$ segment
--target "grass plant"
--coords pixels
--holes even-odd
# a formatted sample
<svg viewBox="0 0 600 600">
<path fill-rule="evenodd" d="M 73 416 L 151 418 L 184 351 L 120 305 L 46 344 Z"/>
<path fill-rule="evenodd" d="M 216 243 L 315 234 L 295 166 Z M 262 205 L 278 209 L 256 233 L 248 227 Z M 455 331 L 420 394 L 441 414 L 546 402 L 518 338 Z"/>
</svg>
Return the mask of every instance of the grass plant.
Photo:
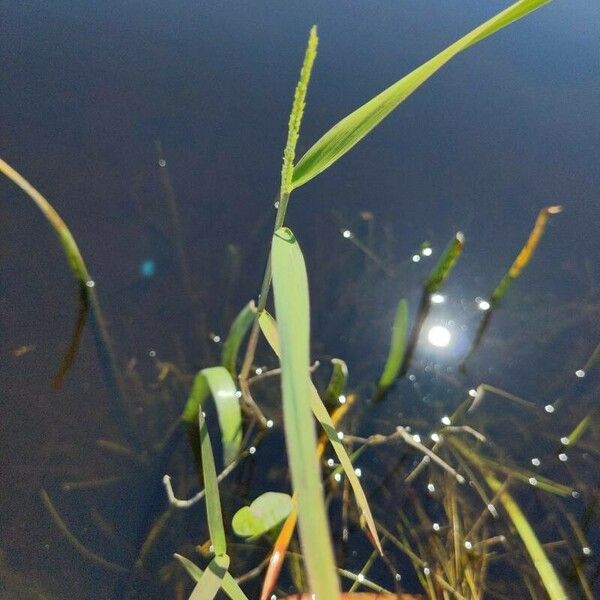
<svg viewBox="0 0 600 600">
<path fill-rule="evenodd" d="M 395 562 L 399 556 L 412 563 L 423 594 L 430 599 L 483 599 L 490 565 L 497 557 L 493 548 L 506 542 L 504 531 L 517 530 L 520 556 L 527 556 L 536 574 L 523 570 L 522 585 L 535 595 L 540 583 L 552 600 L 568 598 L 557 569 L 508 486 L 529 483 L 542 493 L 570 496 L 574 488 L 528 469 L 498 451 L 478 420 L 484 395 L 493 394 L 541 418 L 537 405 L 489 384 L 479 384 L 475 397 L 461 402 L 451 417 L 443 416 L 440 423 L 426 422 L 430 435 L 422 438 L 408 423 L 385 424 L 385 432 L 362 436 L 340 431 L 339 424 L 351 406 L 347 363 L 340 359 L 332 360 L 332 375 L 322 395 L 311 378 L 309 285 L 303 255 L 293 231 L 285 225 L 291 193 L 330 167 L 377 126 L 410 95 L 456 55 L 545 4 L 549 0 L 520 0 L 478 27 L 339 121 L 296 162 L 296 152 L 318 40 L 315 26 L 310 32 L 290 115 L 270 250 L 258 300 L 247 304 L 234 319 L 222 349 L 220 364 L 203 368 L 192 377 L 167 363 L 159 363 L 158 390 L 169 398 L 187 390 L 188 402 L 171 426 L 162 429 L 154 451 L 165 470 L 182 423 L 187 428 L 201 465 L 202 490 L 189 500 L 177 499 L 169 477 L 164 478 L 170 505 L 146 533 L 135 564 L 142 567 L 154 545 L 178 511 L 205 500 L 208 541 L 181 549 L 195 559 L 191 560 L 178 551 L 176 558 L 195 583 L 190 599 L 211 600 L 222 590 L 231 600 L 247 599 L 241 585 L 265 573 L 260 600 L 280 594 L 276 585 L 286 559 L 300 588 L 306 573 L 306 593 L 321 600 L 370 598 L 374 593 L 357 591 L 361 585 L 391 598 L 393 593 L 366 577 L 375 564 L 384 565 L 391 573 L 397 597 L 402 597 Z M 271 520 L 253 515 L 275 492 L 268 491 L 235 515 L 231 529 L 221 502 L 224 480 L 248 457 L 255 454 L 260 442 L 274 426 L 266 415 L 274 408 L 253 398 L 259 382 L 278 378 L 280 386 L 276 401 L 281 403 L 287 461 L 276 475 L 283 486 L 289 477 L 293 500 Z M 464 249 L 464 236 L 455 234 L 426 280 L 409 334 L 409 302 L 398 302 L 387 361 L 376 385 L 375 399 L 381 399 L 408 370 L 431 305 L 431 296 L 440 290 Z M 28 193 L 55 229 L 86 306 L 90 305 L 117 389 L 122 386 L 91 278 L 72 235 L 52 206 L 13 169 L 0 160 L 0 170 Z M 475 349 L 487 327 L 491 312 L 532 257 L 549 219 L 560 207 L 543 208 L 529 239 L 490 298 L 490 305 L 473 344 Z M 358 574 L 338 568 L 337 523 L 330 517 L 340 502 L 346 520 L 371 553 Z M 254 536 L 268 533 L 276 539 L 255 568 L 236 577 L 229 529 L 251 533 L 243 548 L 253 549 Z M 379 485 L 365 486 L 358 462 L 364 452 L 384 452 L 395 449 Z M 44 490 L 42 498 L 54 521 L 80 553 L 96 563 L 119 566 L 91 552 L 71 534 Z M 431 508 L 414 490 L 426 477 L 430 494 L 441 490 L 439 519 L 444 518 L 443 532 L 430 514 Z M 280 365 L 265 373 L 254 362 L 261 334 L 275 354 Z M 205 401 L 213 397 L 223 457 L 215 458 L 209 432 L 211 411 Z M 148 459 L 135 447 L 106 444 L 107 450 L 141 463 Z M 572 430 L 567 443 L 574 446 L 588 429 L 594 414 L 589 412 Z M 189 296 L 192 288 L 180 234 L 176 245 Z M 181 227 L 167 170 L 161 178 L 171 202 L 174 223 Z M 380 506 L 385 496 L 394 508 L 396 521 L 391 528 L 382 522 L 390 515 Z M 78 323 L 66 363 L 72 362 L 83 325 Z M 267 310 L 270 287 L 274 289 L 275 320 Z M 343 592 L 339 574 L 352 578 L 352 590 Z M 187 495 L 192 486 L 183 475 L 180 495 Z M 301 553 L 295 553 L 294 534 L 297 519 Z M 176 572 L 166 569 L 163 576 L 178 581 Z M 496 506 L 499 502 L 507 515 L 502 519 Z M 158 160 L 164 160 L 162 147 L 157 145 Z M 202 558 L 207 565 L 202 569 L 195 563 Z M 392 492 L 387 481 L 399 482 Z M 315 424 L 323 429 L 319 440 Z"/>
</svg>

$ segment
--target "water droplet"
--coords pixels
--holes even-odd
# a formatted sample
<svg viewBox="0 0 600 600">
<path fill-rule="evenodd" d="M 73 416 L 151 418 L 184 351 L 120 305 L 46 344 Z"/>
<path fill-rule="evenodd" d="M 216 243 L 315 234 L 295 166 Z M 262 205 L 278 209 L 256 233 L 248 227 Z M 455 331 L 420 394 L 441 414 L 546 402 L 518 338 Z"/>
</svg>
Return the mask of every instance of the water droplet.
<svg viewBox="0 0 600 600">
<path fill-rule="evenodd" d="M 346 229 L 347 230 L 343 230 L 342 235 L 345 239 L 349 239 L 353 237 L 353 233 L 350 230 Z"/>
<path fill-rule="evenodd" d="M 354 470 L 357 477 L 361 477 L 362 476 L 362 472 L 361 468 L 355 468 L 355 470 Z"/>
<path fill-rule="evenodd" d="M 464 546 L 467 550 L 471 550 L 473 546 L 471 542 L 465 539 Z"/>
<path fill-rule="evenodd" d="M 436 490 L 435 485 L 431 482 L 427 484 L 427 489 L 430 493 L 434 493 Z"/>
<path fill-rule="evenodd" d="M 477 395 L 477 390 L 475 389 L 470 389 L 468 393 L 470 397 L 471 397 L 475 398 Z"/>
<path fill-rule="evenodd" d="M 581 378 L 585 377 L 586 374 L 584 370 L 583 369 L 579 369 L 575 371 L 575 373 L 576 377 Z"/>
<path fill-rule="evenodd" d="M 89 288 L 94 288 L 95 286 L 95 282 L 93 280 L 89 280 L 84 284 Z"/>
<path fill-rule="evenodd" d="M 533 486 L 537 486 L 538 482 L 536 478 L 534 477 L 530 477 L 528 480 L 529 484 Z"/>
<path fill-rule="evenodd" d="M 538 458 L 532 458 L 531 461 L 532 465 L 539 467 L 541 463 L 540 459 Z"/>
<path fill-rule="evenodd" d="M 267 428 L 271 428 L 275 425 L 274 424 L 273 420 L 269 419 L 268 419 L 266 423 Z"/>
<path fill-rule="evenodd" d="M 485 311 L 489 310 L 491 306 L 489 302 L 487 300 L 481 299 L 477 304 L 479 309 L 483 311 Z"/>
<path fill-rule="evenodd" d="M 277 209 L 279 208 L 279 203 L 280 205 L 279 201 L 275 201 L 274 204 L 274 208 Z"/>
<path fill-rule="evenodd" d="M 567 445 L 569 444 L 569 438 L 565 436 L 564 436 L 560 438 L 560 440 L 561 444 L 566 446 Z"/>
<path fill-rule="evenodd" d="M 327 461 L 327 464 L 330 468 L 334 467 L 335 463 L 335 461 L 331 458 L 330 457 Z"/>
<path fill-rule="evenodd" d="M 429 576 L 431 572 L 429 568 L 430 567 L 425 567 L 423 570 L 423 571 L 425 575 L 425 576 Z"/>
<path fill-rule="evenodd" d="M 421 252 L 423 256 L 427 256 L 427 257 L 431 256 L 433 251 L 431 247 L 424 247 Z"/>
<path fill-rule="evenodd" d="M 396 573 L 395 577 L 396 581 L 400 581 L 401 579 L 401 575 L 398 573 Z"/>
<path fill-rule="evenodd" d="M 339 403 L 341 404 L 345 404 L 347 399 L 345 395 L 340 395 L 338 398 Z"/>
<path fill-rule="evenodd" d="M 562 462 L 566 462 L 568 459 L 568 457 L 566 453 L 561 453 L 558 455 L 558 459 Z"/>
<path fill-rule="evenodd" d="M 545 406 L 544 409 L 547 413 L 551 414 L 555 412 L 555 409 L 553 405 L 549 404 Z"/>
<path fill-rule="evenodd" d="M 159 168 L 160 167 L 162 168 L 166 167 L 166 160 L 162 158 L 161 157 L 158 161 Z"/>
<path fill-rule="evenodd" d="M 419 434 L 414 434 L 413 436 L 413 440 L 417 443 L 421 443 L 421 438 Z"/>
<path fill-rule="evenodd" d="M 249 453 L 250 455 L 254 455 L 256 452 L 256 447 L 252 446 L 249 449 Z"/>
<path fill-rule="evenodd" d="M 580 494 L 576 490 L 572 490 L 574 491 L 571 491 L 571 496 L 576 499 L 579 498 Z"/>
<path fill-rule="evenodd" d="M 494 504 L 490 503 L 486 505 L 488 510 L 491 513 L 494 518 L 498 518 L 498 513 Z"/>
<path fill-rule="evenodd" d="M 148 353 L 148 355 L 152 358 L 156 357 L 156 351 L 154 350 L 150 350 Z"/>
<path fill-rule="evenodd" d="M 340 482 L 341 480 L 341 474 L 339 473 L 335 473 L 334 476 L 334 478 L 336 482 Z"/>
<path fill-rule="evenodd" d="M 439 523 L 435 522 L 437 523 L 433 523 L 432 527 L 434 531 L 438 532 L 440 530 L 440 526 Z"/>
<path fill-rule="evenodd" d="M 357 578 L 359 582 L 363 582 L 365 578 L 363 574 L 361 573 L 359 573 Z"/>
<path fill-rule="evenodd" d="M 440 437 L 438 433 L 435 432 L 430 435 L 431 440 L 437 443 L 438 442 L 440 441 Z"/>
<path fill-rule="evenodd" d="M 421 256 L 417 254 L 416 254 L 412 256 L 412 260 L 413 262 L 417 263 L 421 260 Z"/>
<path fill-rule="evenodd" d="M 242 392 L 238 390 L 238 391 L 235 392 L 235 396 L 238 398 L 241 398 L 242 394 Z"/>
<path fill-rule="evenodd" d="M 582 547 L 582 553 L 586 556 L 590 556 L 592 553 L 591 548 L 587 546 L 583 546 L 585 547 Z"/>
<path fill-rule="evenodd" d="M 451 424 L 451 419 L 447 416 L 443 416 L 441 419 L 441 423 L 446 426 L 450 426 Z"/>
<path fill-rule="evenodd" d="M 408 375 L 410 376 L 408 377 L 411 382 L 415 382 L 416 380 L 416 376 L 414 374 L 410 374 L 412 375 Z"/>
<path fill-rule="evenodd" d="M 344 436 L 344 433 L 342 431 L 338 431 L 340 432 L 337 432 L 337 437 L 339 440 L 343 440 Z"/>
</svg>

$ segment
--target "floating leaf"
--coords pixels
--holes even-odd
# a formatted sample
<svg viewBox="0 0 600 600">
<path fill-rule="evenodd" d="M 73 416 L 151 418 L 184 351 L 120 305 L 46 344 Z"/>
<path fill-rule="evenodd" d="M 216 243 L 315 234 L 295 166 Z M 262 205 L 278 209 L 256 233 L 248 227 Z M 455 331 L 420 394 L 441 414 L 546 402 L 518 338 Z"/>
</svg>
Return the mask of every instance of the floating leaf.
<svg viewBox="0 0 600 600">
<path fill-rule="evenodd" d="M 298 244 L 291 230 L 281 227 L 273 235 L 271 255 L 275 304 L 281 338 L 281 379 L 285 436 L 293 488 L 297 496 L 300 538 L 311 590 L 319 598 L 335 600 L 340 594 L 339 582 L 336 573 L 330 532 L 321 483 L 319 464 L 316 453 L 317 443 L 309 401 L 309 348 L 310 326 L 308 286 L 305 264 Z"/>
<path fill-rule="evenodd" d="M 186 424 L 192 424 L 196 419 L 200 408 L 208 396 L 210 392 L 214 398 L 221 434 L 225 466 L 229 465 L 238 455 L 242 440 L 242 421 L 240 405 L 236 387 L 230 374 L 226 368 L 218 366 L 204 369 L 197 373 L 187 402 L 181 418 Z"/>
<path fill-rule="evenodd" d="M 245 506 L 236 512 L 232 521 L 232 526 L 235 533 L 241 537 L 256 537 L 266 533 L 274 528 L 287 518 L 292 508 L 292 499 L 288 494 L 276 492 L 266 492 L 255 499 L 250 506 Z"/>
<path fill-rule="evenodd" d="M 547 3 L 550 0 L 521 0 L 482 24 L 422 65 L 373 98 L 339 122 L 319 139 L 304 155 L 296 165 L 293 173 L 292 188 L 299 187 L 326 169 L 339 159 L 372 130 L 404 100 L 456 55 L 467 48 Z"/>
</svg>

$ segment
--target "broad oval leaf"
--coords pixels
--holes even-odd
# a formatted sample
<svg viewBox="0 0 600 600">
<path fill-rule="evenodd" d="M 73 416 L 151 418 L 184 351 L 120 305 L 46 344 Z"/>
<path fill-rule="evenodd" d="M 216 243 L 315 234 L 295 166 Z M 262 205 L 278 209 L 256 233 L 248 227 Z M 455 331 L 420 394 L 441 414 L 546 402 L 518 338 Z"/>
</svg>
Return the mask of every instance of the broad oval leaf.
<svg viewBox="0 0 600 600">
<path fill-rule="evenodd" d="M 311 590 L 318 598 L 336 600 L 341 594 L 335 567 L 331 538 L 321 483 L 320 470 L 316 452 L 317 442 L 309 399 L 310 394 L 309 347 L 310 325 L 308 285 L 305 264 L 300 248 L 291 230 L 282 227 L 273 234 L 271 256 L 276 314 L 279 320 L 279 330 L 281 345 L 281 384 L 285 435 L 292 482 L 297 499 L 300 538 Z"/>
<path fill-rule="evenodd" d="M 277 492 L 266 492 L 255 499 L 249 506 L 245 506 L 236 512 L 232 520 L 232 526 L 235 533 L 241 537 L 256 537 L 264 534 L 283 522 L 288 516 L 292 509 L 292 499 L 288 494 Z"/>
<path fill-rule="evenodd" d="M 296 189 L 326 169 L 339 159 L 372 130 L 403 101 L 457 54 L 545 4 L 551 0 L 520 0 L 473 30 L 425 63 L 389 87 L 340 121 L 317 141 L 304 155 L 295 166 L 291 186 Z"/>
</svg>

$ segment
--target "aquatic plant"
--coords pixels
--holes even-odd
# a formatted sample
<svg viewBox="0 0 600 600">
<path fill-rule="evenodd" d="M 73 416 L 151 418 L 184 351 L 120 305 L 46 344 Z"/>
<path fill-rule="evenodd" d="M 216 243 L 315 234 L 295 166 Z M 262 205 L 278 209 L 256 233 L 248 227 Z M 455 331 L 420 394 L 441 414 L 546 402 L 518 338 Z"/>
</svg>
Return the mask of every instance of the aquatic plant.
<svg viewBox="0 0 600 600">
<path fill-rule="evenodd" d="M 285 556 L 291 558 L 295 583 L 320 599 L 369 597 L 355 591 L 360 584 L 385 597 L 402 597 L 397 572 L 387 549 L 393 547 L 412 562 L 425 595 L 430 598 L 481 598 L 485 588 L 490 546 L 505 542 L 486 521 L 488 516 L 513 525 L 522 541 L 521 556 L 528 556 L 551 600 L 568 597 L 555 568 L 516 499 L 507 489 L 513 482 L 526 483 L 548 493 L 564 496 L 572 492 L 571 487 L 532 473 L 498 454 L 488 439 L 470 420 L 481 404 L 485 393 L 496 394 L 530 411 L 536 406 L 485 382 L 424 440 L 407 425 L 396 425 L 392 433 L 361 436 L 341 432 L 340 423 L 355 398 L 345 394 L 348 370 L 341 358 L 332 360 L 332 375 L 322 399 L 310 376 L 310 314 L 308 276 L 299 242 L 285 221 L 291 193 L 331 166 L 378 125 L 396 107 L 457 54 L 545 4 L 547 0 L 520 0 L 471 32 L 373 98 L 330 129 L 296 162 L 296 151 L 318 39 L 316 28 L 312 28 L 295 93 L 284 151 L 279 194 L 268 259 L 258 300 L 245 305 L 232 323 L 222 349 L 220 364 L 203 367 L 190 382 L 173 365 L 157 362 L 160 382 L 175 378 L 174 386 L 188 390 L 188 400 L 176 423 L 167 429 L 152 455 L 165 470 L 176 438 L 187 428 L 201 470 L 203 490 L 187 501 L 177 498 L 169 475 L 163 479 L 171 507 L 153 523 L 134 564 L 140 566 L 176 508 L 191 508 L 204 498 L 209 541 L 198 548 L 185 547 L 181 552 L 194 553 L 194 562 L 177 552 L 176 558 L 196 583 L 190 599 L 211 600 L 221 590 L 233 600 L 247 598 L 241 586 L 246 576 L 232 576 L 228 525 L 222 511 L 220 483 L 250 454 L 274 425 L 253 396 L 254 376 L 278 377 L 292 497 L 262 520 L 251 512 L 274 499 L 269 491 L 235 513 L 231 529 L 241 537 L 268 536 L 273 549 L 247 578 L 266 573 L 260 598 L 265 599 L 277 591 L 277 581 Z M 440 290 L 463 250 L 464 238 L 458 231 L 424 283 L 421 300 L 410 328 L 408 301 L 399 300 L 393 325 L 389 352 L 373 398 L 379 401 L 409 369 L 434 295 Z M 401 443 L 410 455 L 421 457 L 416 466 L 400 471 L 402 491 L 390 500 L 410 496 L 412 506 L 399 505 L 396 531 L 390 531 L 381 521 L 381 510 L 369 503 L 356 462 L 364 451 Z M 357 515 L 353 519 L 373 552 L 358 575 L 338 568 L 326 500 L 328 487 L 347 481 L 343 499 L 347 521 L 352 491 Z M 98 323 L 103 323 L 90 278 L 73 237 L 53 209 L 3 162 L 1 170 L 31 195 L 55 228 L 86 302 L 90 301 Z M 450 524 L 447 539 L 428 542 L 431 531 L 438 531 L 429 518 L 425 506 L 406 489 L 425 471 L 434 473 L 428 486 L 443 489 L 444 514 Z M 543 210 L 528 242 L 490 298 L 494 307 L 531 257 L 554 206 Z M 89 551 L 67 528 L 45 490 L 40 496 L 54 521 L 75 548 L 88 559 L 118 571 L 128 570 Z M 261 334 L 279 360 L 279 366 L 264 374 L 255 367 L 255 356 Z M 380 559 L 391 572 L 396 594 L 367 579 L 370 568 Z M 220 435 L 223 470 L 218 474 L 207 422 L 214 407 Z M 592 418 L 586 414 L 566 440 L 569 445 L 579 443 Z M 161 176 L 175 223 L 179 222 L 172 185 L 166 171 Z M 189 270 L 181 242 L 176 243 L 183 279 L 189 281 Z M 322 475 L 322 460 L 329 445 L 336 456 L 326 461 L 332 470 L 325 479 Z M 112 448 L 141 461 L 148 456 L 114 444 Z M 301 553 L 290 549 L 297 521 Z M 271 287 L 274 293 L 275 319 L 266 311 Z M 350 590 L 342 593 L 339 575 L 354 581 Z M 68 362 L 74 357 L 82 325 L 78 325 Z M 473 344 L 477 346 L 489 321 L 490 309 Z M 479 497 L 475 502 L 464 484 L 467 478 Z M 194 563 L 203 552 L 209 563 L 202 569 Z M 378 501 L 384 487 L 367 491 Z M 502 505 L 508 517 L 500 520 L 496 504 Z M 159 160 L 164 160 L 162 146 L 157 145 Z M 315 420 L 323 430 L 319 437 L 315 431 Z M 527 585 L 537 585 L 526 575 Z M 108 348 L 109 339 L 99 336 Z"/>
</svg>

